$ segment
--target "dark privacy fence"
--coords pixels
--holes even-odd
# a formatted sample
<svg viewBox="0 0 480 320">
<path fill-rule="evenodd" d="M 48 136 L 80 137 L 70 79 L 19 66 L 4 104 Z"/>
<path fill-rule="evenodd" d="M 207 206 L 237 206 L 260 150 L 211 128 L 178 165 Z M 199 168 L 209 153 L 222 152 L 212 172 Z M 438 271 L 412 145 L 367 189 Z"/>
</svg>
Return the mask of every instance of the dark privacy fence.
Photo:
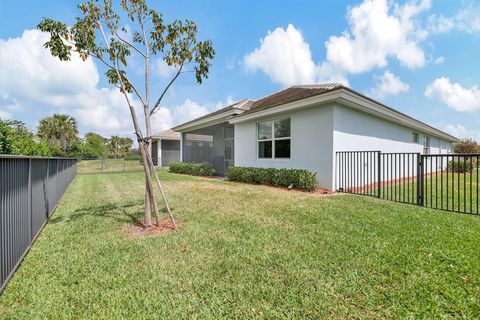
<svg viewBox="0 0 480 320">
<path fill-rule="evenodd" d="M 336 152 L 336 190 L 341 192 L 373 196 L 384 199 L 398 202 L 414 204 L 431 208 L 463 213 L 480 214 L 480 186 L 479 182 L 480 164 L 480 154 L 431 154 L 423 155 L 419 153 L 382 153 L 378 151 Z"/>
<path fill-rule="evenodd" d="M 0 155 L 0 293 L 3 291 L 8 281 L 50 216 L 62 195 L 75 176 L 77 170 L 76 165 L 77 161 L 73 159 L 55 158 L 17 157 Z"/>
</svg>

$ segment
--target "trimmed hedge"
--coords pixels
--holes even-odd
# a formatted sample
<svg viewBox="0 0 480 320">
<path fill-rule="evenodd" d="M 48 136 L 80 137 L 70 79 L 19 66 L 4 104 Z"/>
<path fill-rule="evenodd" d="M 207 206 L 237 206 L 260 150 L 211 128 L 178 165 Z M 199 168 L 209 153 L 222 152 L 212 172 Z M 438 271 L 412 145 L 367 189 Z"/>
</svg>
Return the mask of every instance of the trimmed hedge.
<svg viewBox="0 0 480 320">
<path fill-rule="evenodd" d="M 461 160 L 459 161 L 449 161 L 447 167 L 448 171 L 452 172 L 461 173 L 471 172 L 475 163 L 470 163 L 469 159 L 468 161 Z"/>
<path fill-rule="evenodd" d="M 291 185 L 295 188 L 313 191 L 317 188 L 318 184 L 315 173 L 307 170 L 293 169 L 258 168 L 252 167 L 229 167 L 226 172 L 228 179 L 232 181 L 262 184 L 267 185 L 287 187 Z"/>
<path fill-rule="evenodd" d="M 197 163 L 177 162 L 173 162 L 169 164 L 169 171 L 173 173 L 187 174 L 195 176 L 212 176 L 215 174 L 215 170 L 212 165 L 205 163 Z"/>
</svg>

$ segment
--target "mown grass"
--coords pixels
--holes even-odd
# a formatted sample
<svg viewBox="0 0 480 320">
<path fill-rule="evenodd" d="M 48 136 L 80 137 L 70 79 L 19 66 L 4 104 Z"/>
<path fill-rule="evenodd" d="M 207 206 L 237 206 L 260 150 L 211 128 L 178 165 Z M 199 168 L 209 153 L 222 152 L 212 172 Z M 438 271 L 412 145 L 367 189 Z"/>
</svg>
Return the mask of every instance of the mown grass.
<svg viewBox="0 0 480 320">
<path fill-rule="evenodd" d="M 123 172 L 142 171 L 143 167 L 142 163 L 138 160 L 111 159 L 95 159 L 93 160 L 81 160 L 78 162 L 77 169 L 78 174 L 103 173 L 119 172 Z"/>
<path fill-rule="evenodd" d="M 435 172 L 424 177 L 423 188 L 424 205 L 428 207 L 461 212 L 480 214 L 480 188 L 479 184 L 480 180 L 477 170 L 467 173 L 448 173 L 444 171 Z M 380 189 L 382 198 L 385 199 L 403 202 L 413 203 L 417 203 L 417 191 L 418 185 L 416 179 L 406 177 L 397 183 L 390 183 L 382 184 Z M 377 193 L 379 189 L 374 189 L 371 193 Z"/>
<path fill-rule="evenodd" d="M 373 198 L 346 195 L 320 196 L 265 187 L 189 177 L 161 172 L 175 215 L 182 225 L 181 230 L 152 237 L 129 239 L 125 233 L 125 226 L 142 217 L 143 182 L 142 173 L 77 176 L 62 200 L 56 212 L 0 298 L 0 318 L 30 319 L 35 318 L 130 318 L 171 319 L 194 318 L 208 319 L 281 318 L 438 318 L 443 317 L 480 318 L 480 221 L 478 217 L 445 212 L 385 201 Z"/>
</svg>

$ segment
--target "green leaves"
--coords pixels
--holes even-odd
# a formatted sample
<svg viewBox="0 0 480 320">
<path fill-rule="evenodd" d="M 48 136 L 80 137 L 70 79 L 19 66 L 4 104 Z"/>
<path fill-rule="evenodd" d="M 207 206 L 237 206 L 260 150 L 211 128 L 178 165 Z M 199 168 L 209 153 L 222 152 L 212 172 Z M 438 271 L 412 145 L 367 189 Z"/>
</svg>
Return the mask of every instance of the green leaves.
<svg viewBox="0 0 480 320">
<path fill-rule="evenodd" d="M 197 39 L 198 28 L 195 22 L 190 20 L 175 20 L 169 24 L 165 23 L 162 14 L 148 8 L 145 0 L 122 0 L 120 6 L 125 15 L 121 15 L 116 12 L 111 0 L 89 0 L 78 5 L 81 14 L 70 28 L 64 23 L 45 17 L 38 26 L 40 30 L 50 34 L 50 40 L 45 43 L 45 48 L 49 50 L 52 55 L 63 61 L 70 60 L 72 52 L 78 53 L 84 61 L 91 56 L 101 61 L 107 68 L 105 75 L 110 83 L 120 88 L 123 81 L 125 92 L 134 92 L 142 102 L 150 99 L 143 98 L 135 85 L 128 80 L 125 69 L 128 63 L 128 59 L 133 51 L 145 59 L 149 59 L 158 54 L 169 66 L 177 67 L 177 72 L 161 94 L 151 113 L 155 111 L 166 92 L 177 78 L 181 74 L 193 72 L 197 83 L 202 83 L 208 76 L 209 71 L 215 52 L 211 41 L 201 41 Z M 120 26 L 121 17 L 126 15 L 133 24 Z"/>
<path fill-rule="evenodd" d="M 121 82 L 119 80 L 118 73 L 121 75 L 123 84 L 124 87 L 126 92 L 132 92 L 132 85 L 128 80 L 125 75 L 127 73 L 123 70 L 121 70 L 117 73 L 117 71 L 112 69 L 105 71 L 105 74 L 107 78 L 109 83 L 113 84 L 122 90 L 121 86 Z"/>
<path fill-rule="evenodd" d="M 62 61 L 66 61 L 70 60 L 70 52 L 72 47 L 66 44 L 64 40 L 70 39 L 70 33 L 65 23 L 58 22 L 48 18 L 44 18 L 41 22 L 37 27 L 40 31 L 50 33 L 51 39 L 44 44 L 45 48 L 50 50 L 51 54 L 55 57 L 57 57 Z"/>
<path fill-rule="evenodd" d="M 37 132 L 38 136 L 48 142 L 52 148 L 57 148 L 63 152 L 69 151 L 74 143 L 79 140 L 78 136 L 79 132 L 77 126 L 76 120 L 72 117 L 67 115 L 61 114 L 55 114 L 51 117 L 41 119 L 37 128 Z"/>
</svg>

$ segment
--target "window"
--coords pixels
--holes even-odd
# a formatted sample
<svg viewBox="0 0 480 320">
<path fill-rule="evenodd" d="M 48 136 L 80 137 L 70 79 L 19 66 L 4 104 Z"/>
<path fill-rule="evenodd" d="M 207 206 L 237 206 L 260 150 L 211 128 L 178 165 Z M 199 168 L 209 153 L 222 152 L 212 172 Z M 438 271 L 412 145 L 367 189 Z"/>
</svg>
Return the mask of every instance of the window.
<svg viewBox="0 0 480 320">
<path fill-rule="evenodd" d="M 419 143 L 419 134 L 417 132 L 413 132 L 412 135 L 412 141 L 415 143 Z"/>
<path fill-rule="evenodd" d="M 290 118 L 285 119 L 278 119 L 278 120 L 262 122 L 257 124 L 258 140 L 258 158 L 271 158 L 286 159 L 290 158 L 291 141 L 290 136 Z"/>
<path fill-rule="evenodd" d="M 430 152 L 430 137 L 426 136 L 424 138 L 424 154 L 429 154 Z"/>
</svg>

